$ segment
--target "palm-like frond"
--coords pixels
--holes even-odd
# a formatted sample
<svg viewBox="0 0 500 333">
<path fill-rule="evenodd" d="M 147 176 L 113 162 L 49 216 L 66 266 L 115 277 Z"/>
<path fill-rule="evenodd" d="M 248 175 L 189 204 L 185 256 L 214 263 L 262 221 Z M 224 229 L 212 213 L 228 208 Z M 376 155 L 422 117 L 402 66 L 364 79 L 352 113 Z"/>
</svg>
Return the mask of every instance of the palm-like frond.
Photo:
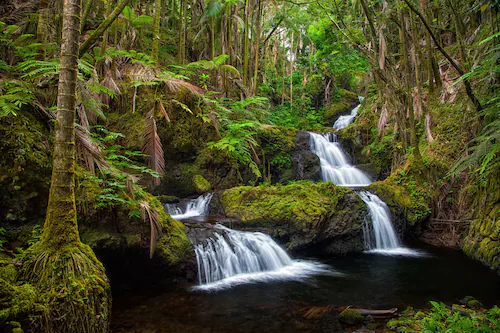
<svg viewBox="0 0 500 333">
<path fill-rule="evenodd" d="M 154 119 L 155 107 L 146 115 L 146 124 L 144 136 L 144 142 L 142 152 L 147 155 L 146 160 L 149 168 L 159 173 L 164 173 L 165 163 L 162 144 L 157 132 L 157 128 L 155 118 Z M 160 185 L 160 179 L 156 177 L 152 179 L 155 185 Z"/>
<path fill-rule="evenodd" d="M 158 239 L 162 231 L 162 227 L 160 222 L 156 210 L 152 209 L 149 203 L 143 200 L 144 201 L 139 202 L 139 206 L 141 211 L 141 216 L 144 222 L 149 221 L 150 225 L 150 258 L 152 258 L 155 250 Z"/>
<path fill-rule="evenodd" d="M 75 126 L 75 138 L 77 150 L 77 154 L 81 154 L 86 166 L 91 173 L 95 175 L 95 164 L 102 173 L 104 169 L 109 168 L 109 164 L 104 157 L 101 149 L 98 144 L 93 141 L 89 134 L 89 132 L 80 126 Z"/>
</svg>

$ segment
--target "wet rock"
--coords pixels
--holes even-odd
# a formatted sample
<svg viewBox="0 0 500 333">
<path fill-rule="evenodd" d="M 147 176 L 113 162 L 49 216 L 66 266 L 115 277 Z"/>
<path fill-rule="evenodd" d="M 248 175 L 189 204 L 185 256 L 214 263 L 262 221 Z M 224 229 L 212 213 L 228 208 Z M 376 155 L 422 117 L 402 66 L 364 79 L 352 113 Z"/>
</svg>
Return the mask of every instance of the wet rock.
<svg viewBox="0 0 500 333">
<path fill-rule="evenodd" d="M 351 252 L 361 252 L 364 248 L 362 226 L 367 215 L 366 207 L 359 197 L 350 189 L 336 186 L 332 183 L 302 181 L 279 186 L 237 187 L 224 191 L 220 200 L 228 217 L 238 219 L 239 223 L 233 223 L 232 227 L 238 229 L 261 229 L 276 238 L 290 250 L 302 250 L 313 248 L 332 254 L 343 254 Z"/>
<path fill-rule="evenodd" d="M 343 323 L 351 325 L 362 323 L 364 320 L 363 316 L 357 311 L 356 310 L 351 308 L 348 308 L 344 310 L 339 314 L 339 320 Z"/>
</svg>

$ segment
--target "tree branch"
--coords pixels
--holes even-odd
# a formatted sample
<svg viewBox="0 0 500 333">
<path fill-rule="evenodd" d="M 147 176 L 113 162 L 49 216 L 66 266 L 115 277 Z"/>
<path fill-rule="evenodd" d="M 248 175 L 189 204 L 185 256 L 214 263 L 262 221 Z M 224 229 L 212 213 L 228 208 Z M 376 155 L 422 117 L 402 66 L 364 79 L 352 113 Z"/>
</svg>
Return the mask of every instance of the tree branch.
<svg viewBox="0 0 500 333">
<path fill-rule="evenodd" d="M 79 57 L 82 57 L 85 53 L 101 36 L 106 30 L 116 19 L 121 13 L 128 4 L 130 0 L 123 0 L 113 11 L 98 27 L 81 45 L 79 51 Z"/>
</svg>

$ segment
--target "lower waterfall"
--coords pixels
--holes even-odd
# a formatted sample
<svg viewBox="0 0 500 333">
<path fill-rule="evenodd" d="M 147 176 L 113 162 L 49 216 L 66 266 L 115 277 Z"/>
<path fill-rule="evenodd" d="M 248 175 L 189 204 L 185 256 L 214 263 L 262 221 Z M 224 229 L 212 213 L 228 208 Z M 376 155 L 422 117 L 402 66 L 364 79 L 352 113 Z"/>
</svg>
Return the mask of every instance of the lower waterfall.
<svg viewBox="0 0 500 333">
<path fill-rule="evenodd" d="M 214 236 L 194 246 L 197 261 L 199 285 L 193 289 L 204 290 L 218 290 L 241 284 L 264 281 L 283 280 L 302 280 L 313 275 L 342 275 L 332 270 L 329 266 L 315 262 L 303 260 L 294 260 L 268 235 L 258 232 L 246 232 L 233 230 L 221 225 L 215 225 L 219 232 L 214 233 Z"/>
</svg>

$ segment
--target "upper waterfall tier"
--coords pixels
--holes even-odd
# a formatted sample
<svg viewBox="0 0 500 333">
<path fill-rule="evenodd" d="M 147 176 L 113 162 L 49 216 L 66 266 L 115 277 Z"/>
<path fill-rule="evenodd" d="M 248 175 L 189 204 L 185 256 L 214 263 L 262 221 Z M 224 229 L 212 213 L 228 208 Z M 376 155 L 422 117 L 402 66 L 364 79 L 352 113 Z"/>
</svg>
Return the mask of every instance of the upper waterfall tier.
<svg viewBox="0 0 500 333">
<path fill-rule="evenodd" d="M 336 140 L 335 135 L 331 133 L 319 134 L 310 132 L 310 143 L 311 151 L 319 157 L 321 166 L 322 178 L 325 182 L 329 180 L 337 185 L 353 187 L 361 187 L 368 186 L 371 182 L 370 178 L 362 171 L 349 163 L 347 157 Z"/>
</svg>

